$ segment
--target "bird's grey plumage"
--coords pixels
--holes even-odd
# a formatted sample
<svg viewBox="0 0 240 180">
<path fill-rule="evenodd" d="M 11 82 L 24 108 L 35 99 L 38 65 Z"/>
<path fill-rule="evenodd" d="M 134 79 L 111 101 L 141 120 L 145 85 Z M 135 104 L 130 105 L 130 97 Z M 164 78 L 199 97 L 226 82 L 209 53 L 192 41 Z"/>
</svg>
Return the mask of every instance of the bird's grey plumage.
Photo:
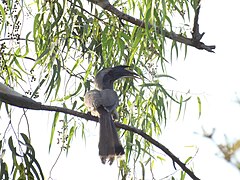
<svg viewBox="0 0 240 180">
<path fill-rule="evenodd" d="M 116 110 L 117 105 L 118 106 L 119 102 L 118 95 L 113 89 L 113 85 L 114 81 L 122 77 L 133 77 L 138 74 L 126 69 L 129 66 L 115 66 L 117 67 L 103 69 L 97 74 L 94 81 L 95 83 L 96 89 L 90 91 L 86 93 L 84 101 L 86 105 L 91 112 L 91 114 L 99 117 L 100 127 L 99 149 L 99 153 L 102 163 L 105 163 L 107 159 L 111 165 L 115 158 L 115 156 L 124 155 L 124 150 L 118 136 L 116 128 L 112 118 L 118 117 Z"/>
</svg>

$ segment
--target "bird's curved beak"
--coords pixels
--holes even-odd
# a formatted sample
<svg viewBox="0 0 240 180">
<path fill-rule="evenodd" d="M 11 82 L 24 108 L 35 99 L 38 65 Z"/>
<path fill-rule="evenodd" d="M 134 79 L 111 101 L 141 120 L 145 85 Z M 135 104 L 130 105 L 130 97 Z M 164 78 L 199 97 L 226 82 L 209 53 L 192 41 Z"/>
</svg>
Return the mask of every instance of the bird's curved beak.
<svg viewBox="0 0 240 180">
<path fill-rule="evenodd" d="M 136 73 L 126 68 L 129 68 L 129 66 L 121 65 L 123 66 L 117 66 L 113 68 L 112 69 L 109 73 L 111 73 L 114 78 L 114 79 L 118 79 L 124 77 L 139 78 L 139 75 Z"/>
</svg>

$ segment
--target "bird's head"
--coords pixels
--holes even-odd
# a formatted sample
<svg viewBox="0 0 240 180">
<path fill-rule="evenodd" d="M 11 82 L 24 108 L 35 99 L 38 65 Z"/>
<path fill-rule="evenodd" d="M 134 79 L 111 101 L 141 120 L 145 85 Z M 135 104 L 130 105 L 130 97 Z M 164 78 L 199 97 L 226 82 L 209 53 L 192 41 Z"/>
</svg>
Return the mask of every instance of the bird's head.
<svg viewBox="0 0 240 180">
<path fill-rule="evenodd" d="M 123 77 L 130 77 L 135 78 L 133 77 L 138 77 L 138 74 L 137 74 L 132 71 L 128 69 L 126 69 L 130 67 L 125 65 L 119 65 L 121 66 L 116 66 L 111 68 L 107 68 L 102 70 L 98 72 L 95 78 L 95 84 L 97 89 L 113 89 L 113 85 L 114 81 Z"/>
</svg>

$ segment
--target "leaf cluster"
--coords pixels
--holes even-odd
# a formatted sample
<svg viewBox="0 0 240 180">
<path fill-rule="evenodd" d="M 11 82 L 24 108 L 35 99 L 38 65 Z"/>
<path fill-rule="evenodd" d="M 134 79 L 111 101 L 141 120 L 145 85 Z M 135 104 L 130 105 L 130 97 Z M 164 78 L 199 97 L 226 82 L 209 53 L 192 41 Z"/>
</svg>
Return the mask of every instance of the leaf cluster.
<svg viewBox="0 0 240 180">
<path fill-rule="evenodd" d="M 12 154 L 12 158 L 13 162 L 11 170 L 8 167 L 8 163 L 4 162 L 2 158 L 3 158 L 4 154 L 2 154 L 2 156 L 0 160 L 0 178 L 3 179 L 9 179 L 9 178 L 11 174 L 12 179 L 36 179 L 41 180 L 39 179 L 44 179 L 44 176 L 40 165 L 37 160 L 35 155 L 35 151 L 33 147 L 30 143 L 29 139 L 25 134 L 21 133 L 21 138 L 22 136 L 23 141 L 18 140 L 17 145 L 18 143 L 18 149 L 14 144 L 12 136 L 8 138 L 8 145 L 10 150 Z M 1 139 L 0 144 L 0 151 L 2 152 L 6 151 L 5 146 L 3 146 L 3 142 Z"/>
</svg>

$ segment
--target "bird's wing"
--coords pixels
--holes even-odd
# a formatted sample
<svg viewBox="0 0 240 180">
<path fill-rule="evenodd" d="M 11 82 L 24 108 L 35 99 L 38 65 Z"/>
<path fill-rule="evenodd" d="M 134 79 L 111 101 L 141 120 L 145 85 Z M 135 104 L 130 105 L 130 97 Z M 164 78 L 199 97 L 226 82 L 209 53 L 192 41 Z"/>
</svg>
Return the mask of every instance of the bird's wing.
<svg viewBox="0 0 240 180">
<path fill-rule="evenodd" d="M 101 91 L 97 90 L 92 90 L 87 92 L 85 96 L 84 101 L 85 105 L 91 110 L 95 110 L 99 107 L 102 106 L 109 112 L 113 111 L 118 105 L 118 97 L 115 91 L 110 89 L 105 89 Z"/>
<path fill-rule="evenodd" d="M 105 89 L 101 91 L 100 92 L 102 99 L 102 103 L 101 105 L 109 112 L 113 112 L 111 111 L 115 110 L 119 103 L 118 97 L 117 93 L 113 90 L 109 89 Z"/>
<path fill-rule="evenodd" d="M 92 91 L 88 91 L 85 95 L 84 102 L 86 106 L 89 110 L 93 109 L 91 110 L 96 110 L 101 104 L 102 99 L 101 96 L 100 91 L 96 90 L 90 90 Z"/>
</svg>

